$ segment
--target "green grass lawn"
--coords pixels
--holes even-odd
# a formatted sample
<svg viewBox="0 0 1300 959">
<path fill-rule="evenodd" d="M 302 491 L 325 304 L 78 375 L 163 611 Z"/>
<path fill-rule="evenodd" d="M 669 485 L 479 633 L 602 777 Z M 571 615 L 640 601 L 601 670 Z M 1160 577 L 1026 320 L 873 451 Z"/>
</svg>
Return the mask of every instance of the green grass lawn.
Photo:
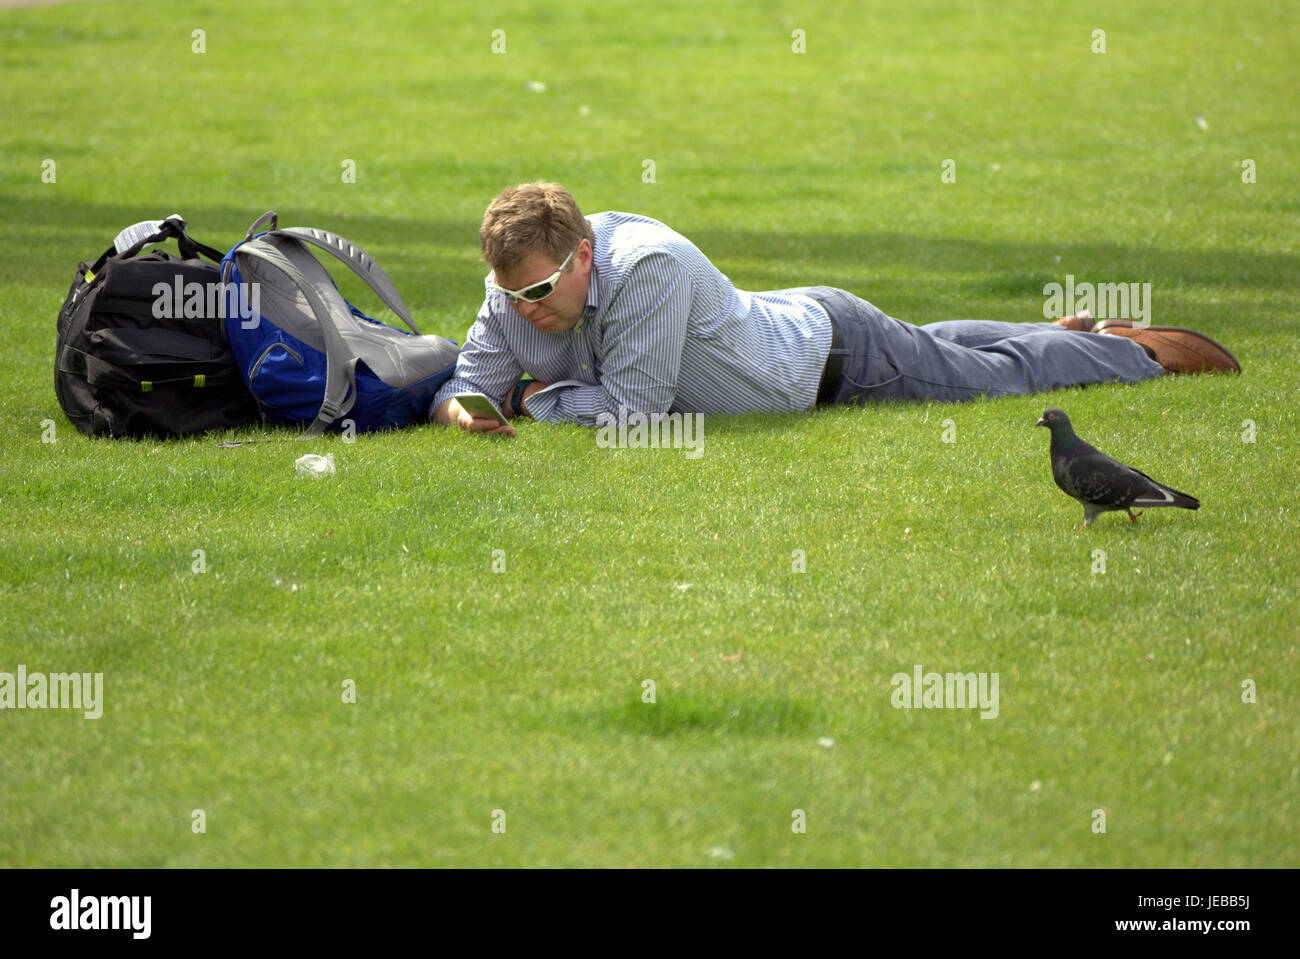
<svg viewBox="0 0 1300 959">
<path fill-rule="evenodd" d="M 1300 789 L 1300 552 L 1296 506 L 1299 85 L 1293 14 L 1284 2 L 951 5 L 721 4 L 236 4 L 123 2 L 0 10 L 0 670 L 103 672 L 104 714 L 0 709 L 0 865 L 869 865 L 1296 866 L 1300 861 L 1295 798 Z M 127 223 L 181 211 L 199 240 L 227 249 L 260 212 L 347 235 L 383 263 L 425 330 L 462 340 L 482 297 L 477 221 L 501 187 L 538 178 L 565 182 L 585 209 L 642 211 L 687 234 L 743 289 L 841 285 L 912 323 L 968 317 L 1041 321 L 1046 282 L 1152 282 L 1154 323 L 1196 326 L 1234 350 L 1244 376 L 1177 378 L 959 405 L 901 405 L 706 419 L 704 453 L 598 448 L 593 430 L 523 423 L 515 440 L 493 441 L 427 426 L 345 442 L 268 429 L 164 443 L 88 441 L 62 417 L 51 386 L 55 317 L 78 261 L 96 256 Z M 1082 438 L 1202 500 L 1201 511 L 1151 510 L 1135 527 L 1112 513 L 1081 533 L 1082 509 L 1051 483 L 1044 407 L 1065 408 Z M 892 708 L 892 675 L 924 670 L 999 674 L 1000 711 Z M 333 452 L 339 474 L 319 483 L 294 476 L 302 452 Z"/>
</svg>

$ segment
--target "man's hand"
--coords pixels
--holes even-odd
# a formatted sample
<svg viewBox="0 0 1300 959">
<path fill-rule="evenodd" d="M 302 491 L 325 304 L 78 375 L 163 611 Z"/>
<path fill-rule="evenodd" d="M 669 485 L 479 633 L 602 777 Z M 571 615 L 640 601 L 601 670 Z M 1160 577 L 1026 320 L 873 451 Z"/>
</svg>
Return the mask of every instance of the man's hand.
<svg viewBox="0 0 1300 959">
<path fill-rule="evenodd" d="M 482 432 L 494 435 L 515 436 L 516 432 L 511 425 L 501 423 L 494 419 L 475 417 L 461 406 L 455 399 L 451 397 L 435 409 L 433 420 L 440 425 L 457 425 L 461 430 Z"/>
</svg>

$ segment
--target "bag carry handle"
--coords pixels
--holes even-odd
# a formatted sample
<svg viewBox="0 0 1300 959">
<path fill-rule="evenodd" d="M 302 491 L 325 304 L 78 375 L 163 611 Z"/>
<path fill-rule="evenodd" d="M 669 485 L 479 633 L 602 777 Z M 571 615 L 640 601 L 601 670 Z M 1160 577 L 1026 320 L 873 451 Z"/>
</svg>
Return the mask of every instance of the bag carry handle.
<svg viewBox="0 0 1300 959">
<path fill-rule="evenodd" d="M 110 246 L 94 263 L 88 271 L 93 275 L 97 275 L 109 258 L 126 259 L 137 255 L 145 246 L 172 238 L 176 239 L 183 259 L 195 259 L 201 254 L 219 265 L 224 254 L 211 247 L 201 243 L 189 236 L 186 222 L 178 217 L 172 217 L 162 221 L 159 231 L 137 242 L 119 255 L 116 251 L 116 246 Z"/>
<path fill-rule="evenodd" d="M 254 221 L 247 231 L 243 240 L 238 243 L 231 252 L 235 252 L 251 241 L 258 232 L 261 226 L 269 222 L 271 230 L 275 230 L 278 223 L 278 216 L 274 210 L 269 210 Z M 229 279 L 233 266 L 233 258 L 226 262 L 223 256 L 217 260 L 221 265 L 221 282 L 224 286 L 229 283 Z"/>
<path fill-rule="evenodd" d="M 271 210 L 265 213 L 256 220 L 249 228 L 245 235 L 244 242 L 251 240 L 254 235 L 258 233 L 261 226 L 268 221 L 270 222 L 269 230 L 276 230 L 278 223 L 278 217 L 275 211 Z"/>
</svg>

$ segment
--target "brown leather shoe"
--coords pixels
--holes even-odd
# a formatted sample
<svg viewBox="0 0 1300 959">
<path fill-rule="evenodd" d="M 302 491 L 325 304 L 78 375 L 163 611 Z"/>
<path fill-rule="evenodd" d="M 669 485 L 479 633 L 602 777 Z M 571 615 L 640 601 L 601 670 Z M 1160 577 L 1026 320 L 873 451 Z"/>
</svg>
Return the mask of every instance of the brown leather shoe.
<svg viewBox="0 0 1300 959">
<path fill-rule="evenodd" d="M 1093 331 L 1094 323 L 1090 311 L 1084 310 L 1077 314 L 1060 318 L 1052 321 L 1056 325 L 1072 330 L 1087 332 Z"/>
<path fill-rule="evenodd" d="M 1103 320 L 1095 325 L 1093 332 L 1124 336 L 1142 345 L 1168 373 L 1232 372 L 1241 373 L 1240 365 L 1228 350 L 1210 338 L 1190 329 L 1164 326 L 1135 327 L 1131 320 Z"/>
</svg>

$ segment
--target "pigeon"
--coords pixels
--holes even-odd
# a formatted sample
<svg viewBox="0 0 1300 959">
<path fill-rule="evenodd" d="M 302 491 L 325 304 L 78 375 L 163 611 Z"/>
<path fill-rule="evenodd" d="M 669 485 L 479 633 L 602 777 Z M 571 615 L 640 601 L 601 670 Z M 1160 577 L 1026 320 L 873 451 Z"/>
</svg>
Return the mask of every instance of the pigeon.
<svg viewBox="0 0 1300 959">
<path fill-rule="evenodd" d="M 1065 411 L 1048 408 L 1036 424 L 1051 430 L 1050 454 L 1054 481 L 1063 491 L 1084 504 L 1084 529 L 1090 526 L 1101 512 L 1123 510 L 1128 513 L 1131 523 L 1135 523 L 1140 512 L 1135 514 L 1132 507 L 1177 507 L 1195 510 L 1200 506 L 1198 499 L 1157 482 L 1147 475 L 1102 453 L 1075 435 Z"/>
</svg>

